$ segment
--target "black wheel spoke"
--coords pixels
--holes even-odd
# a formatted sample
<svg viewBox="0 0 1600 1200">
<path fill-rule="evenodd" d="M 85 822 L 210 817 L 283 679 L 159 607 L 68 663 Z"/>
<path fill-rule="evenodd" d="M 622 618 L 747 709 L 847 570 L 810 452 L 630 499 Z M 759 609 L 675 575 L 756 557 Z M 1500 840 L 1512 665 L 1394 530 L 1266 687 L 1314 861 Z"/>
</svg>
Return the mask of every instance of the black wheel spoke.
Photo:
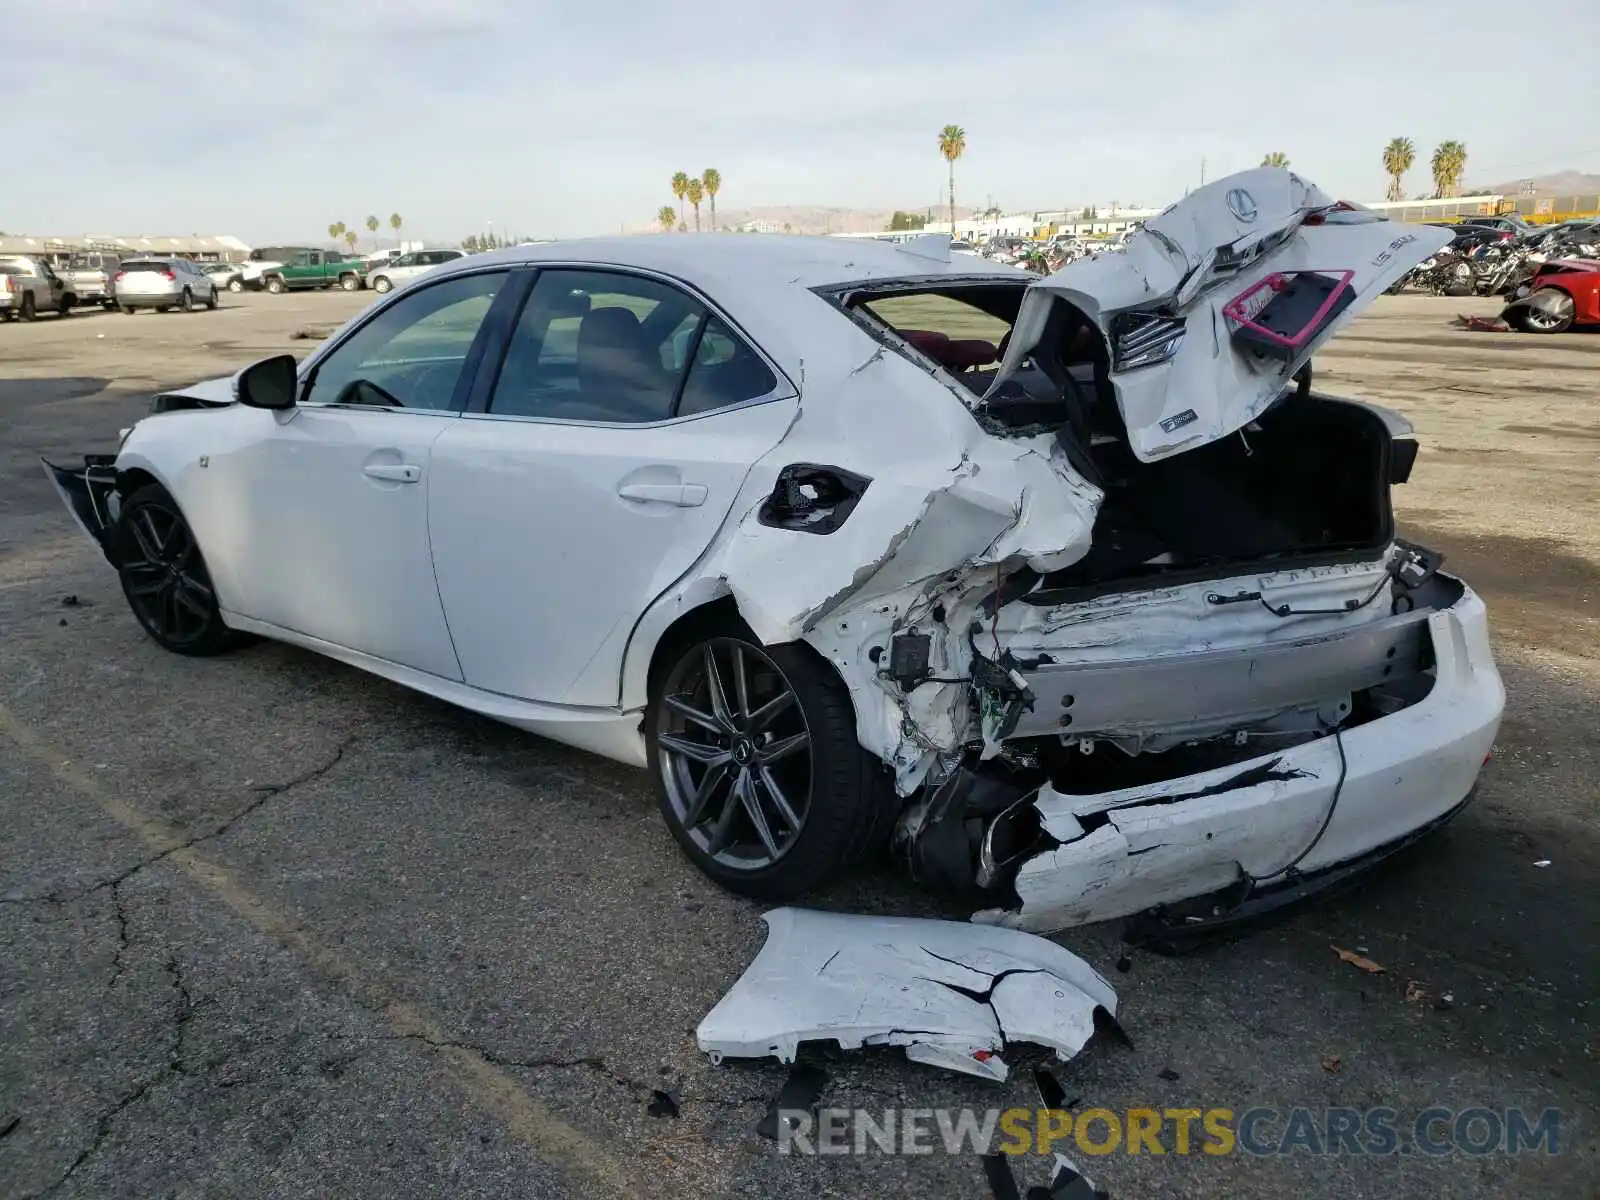
<svg viewBox="0 0 1600 1200">
<path fill-rule="evenodd" d="M 707 714 L 696 708 L 680 695 L 669 695 L 664 698 L 664 704 L 671 710 L 691 722 L 712 733 L 720 736 L 727 731 L 717 721 L 714 716 Z"/>
<path fill-rule="evenodd" d="M 749 686 L 743 649 L 736 644 L 732 648 L 731 655 L 732 659 L 738 723 L 741 728 L 747 728 L 751 714 Z"/>
<path fill-rule="evenodd" d="M 759 769 L 759 782 L 768 794 L 774 807 L 790 832 L 798 832 L 801 821 L 780 785 L 764 762 Z"/>
<path fill-rule="evenodd" d="M 769 856 L 775 859 L 779 856 L 779 848 L 762 807 L 759 795 L 753 781 L 753 775 L 746 770 L 741 772 L 735 783 L 735 789 L 746 812 L 762 844 Z"/>
<path fill-rule="evenodd" d="M 133 594 L 139 596 L 150 596 L 159 592 L 169 584 L 170 580 L 166 573 L 155 574 L 149 573 L 160 568 L 151 569 L 146 563 L 142 569 L 145 573 L 143 577 L 130 580 L 128 590 Z M 135 570 L 140 568 L 130 569 L 130 575 Z"/>
<path fill-rule="evenodd" d="M 694 762 L 709 766 L 725 765 L 731 761 L 731 753 L 721 747 L 691 740 L 680 736 L 662 734 L 657 738 L 661 748 Z"/>
<path fill-rule="evenodd" d="M 179 582 L 173 589 L 176 605 L 203 620 L 210 614 L 206 605 L 193 594 L 189 586 Z"/>
<path fill-rule="evenodd" d="M 789 709 L 794 701 L 794 694 L 785 688 L 779 695 L 768 701 L 750 715 L 749 727 L 751 732 L 759 732 L 765 730 L 774 719 Z"/>
<path fill-rule="evenodd" d="M 809 733 L 802 732 L 773 742 L 761 749 L 761 759 L 768 764 L 781 760 L 809 747 Z"/>
<path fill-rule="evenodd" d="M 686 827 L 692 829 L 699 825 L 703 819 L 708 805 L 727 775 L 727 763 L 712 766 L 707 769 L 685 813 L 684 822 Z"/>
<path fill-rule="evenodd" d="M 135 515 L 136 519 L 128 521 L 127 527 L 145 561 L 152 564 L 156 564 L 162 562 L 159 548 L 159 540 L 155 539 L 153 530 L 148 532 L 141 526 L 149 521 L 144 510 L 139 510 Z M 143 523 L 138 518 L 146 518 Z"/>
<path fill-rule="evenodd" d="M 713 643 L 706 643 L 704 650 L 704 662 L 707 686 L 710 694 L 713 713 L 717 720 L 723 727 L 731 732 L 733 725 L 725 691 L 717 665 Z"/>
<path fill-rule="evenodd" d="M 722 853 L 731 843 L 734 819 L 743 808 L 733 786 L 729 787 L 724 794 L 723 807 L 708 840 L 707 851 L 713 855 Z"/>
</svg>

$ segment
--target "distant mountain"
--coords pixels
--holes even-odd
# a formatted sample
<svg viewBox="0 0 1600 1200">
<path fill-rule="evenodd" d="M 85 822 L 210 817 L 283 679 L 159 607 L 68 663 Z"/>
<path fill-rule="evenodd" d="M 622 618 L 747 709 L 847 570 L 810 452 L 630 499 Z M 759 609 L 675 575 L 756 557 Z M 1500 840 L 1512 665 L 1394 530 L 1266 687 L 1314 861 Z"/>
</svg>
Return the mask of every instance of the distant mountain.
<svg viewBox="0 0 1600 1200">
<path fill-rule="evenodd" d="M 1483 186 L 1476 186 L 1463 189 L 1463 194 L 1498 194 L 1513 196 L 1525 194 L 1526 187 L 1531 181 L 1534 196 L 1544 197 L 1600 194 L 1600 174 L 1587 173 L 1570 170 L 1533 177 L 1517 179 Z"/>
</svg>

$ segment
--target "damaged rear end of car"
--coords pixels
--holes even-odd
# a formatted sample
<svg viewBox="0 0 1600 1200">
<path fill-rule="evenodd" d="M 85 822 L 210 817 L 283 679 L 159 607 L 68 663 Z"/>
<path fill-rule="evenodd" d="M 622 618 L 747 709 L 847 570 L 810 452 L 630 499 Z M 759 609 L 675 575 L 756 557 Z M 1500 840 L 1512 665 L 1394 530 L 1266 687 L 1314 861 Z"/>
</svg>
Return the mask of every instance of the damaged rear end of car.
<svg viewBox="0 0 1600 1200">
<path fill-rule="evenodd" d="M 985 921 L 1039 931 L 1155 910 L 1215 913 L 1342 875 L 1447 818 L 1466 800 L 1492 744 L 1504 702 L 1480 600 L 1426 549 L 1396 539 L 1390 491 L 1409 477 L 1418 447 L 1403 416 L 1310 388 L 1310 357 L 1362 307 L 1448 238 L 1444 231 L 1403 227 L 1328 198 L 1287 171 L 1262 168 L 1204 187 L 1151 222 L 1127 250 L 1075 263 L 1040 281 L 929 275 L 816 289 L 880 346 L 850 374 L 901 380 L 909 363 L 968 410 L 970 429 L 953 461 L 873 472 L 810 462 L 781 495 L 784 521 L 748 517 L 723 558 L 724 579 L 763 641 L 805 640 L 828 659 L 851 687 L 862 745 L 887 763 L 903 802 L 897 848 L 920 880 L 969 895 Z M 944 303 L 971 311 L 945 329 L 920 327 Z M 808 521 L 825 539 L 793 537 Z"/>
</svg>

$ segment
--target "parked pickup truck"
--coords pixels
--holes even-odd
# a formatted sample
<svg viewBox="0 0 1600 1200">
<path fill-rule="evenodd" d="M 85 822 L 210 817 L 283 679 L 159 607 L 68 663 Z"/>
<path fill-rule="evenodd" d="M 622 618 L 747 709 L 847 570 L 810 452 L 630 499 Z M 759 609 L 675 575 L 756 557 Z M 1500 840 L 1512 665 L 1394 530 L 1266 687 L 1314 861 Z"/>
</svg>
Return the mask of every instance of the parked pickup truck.
<svg viewBox="0 0 1600 1200">
<path fill-rule="evenodd" d="M 347 291 L 355 291 L 365 286 L 366 266 L 361 260 L 346 257 L 338 252 L 307 248 L 283 247 L 253 252 L 263 256 L 259 261 L 273 264 L 262 268 L 259 278 L 261 288 L 274 294 L 295 290 L 338 287 Z"/>
<path fill-rule="evenodd" d="M 66 283 L 75 296 L 78 305 L 97 304 L 107 309 L 115 308 L 112 281 L 120 268 L 120 256 L 114 253 L 88 252 L 72 256 L 62 274 Z"/>
<path fill-rule="evenodd" d="M 69 284 L 53 271 L 46 261 L 25 256 L 0 256 L 0 319 L 9 320 L 19 316 L 26 321 L 31 321 L 41 312 L 54 311 L 65 317 L 71 314 L 76 298 Z"/>
</svg>

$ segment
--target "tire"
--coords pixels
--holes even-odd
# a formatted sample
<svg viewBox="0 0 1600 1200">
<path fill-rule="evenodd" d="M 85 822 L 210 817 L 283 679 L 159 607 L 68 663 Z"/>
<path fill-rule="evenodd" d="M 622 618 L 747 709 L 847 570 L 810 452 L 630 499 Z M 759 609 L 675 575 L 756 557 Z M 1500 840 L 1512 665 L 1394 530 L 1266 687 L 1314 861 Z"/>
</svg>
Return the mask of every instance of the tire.
<svg viewBox="0 0 1600 1200">
<path fill-rule="evenodd" d="M 848 690 L 828 663 L 803 643 L 764 647 L 741 622 L 724 622 L 720 627 L 702 626 L 664 649 L 646 712 L 647 755 L 661 813 L 684 854 L 709 878 L 730 892 L 766 901 L 787 900 L 816 889 L 857 866 L 875 846 L 886 842 L 895 809 L 885 767 L 858 745 L 854 710 Z M 709 651 L 725 684 L 723 714 L 715 713 L 705 665 Z M 742 798 L 747 785 L 769 833 L 763 840 Z M 734 655 L 739 654 L 747 682 L 741 705 Z M 797 828 L 784 819 L 777 800 L 780 795 Z M 704 723 L 709 715 L 723 731 L 712 735 Z M 708 792 L 704 782 L 719 768 L 722 773 Z M 698 713 L 698 721 L 683 716 L 684 704 Z M 772 710 L 782 688 L 790 700 Z"/>
<path fill-rule="evenodd" d="M 36 303 L 32 292 L 25 292 L 22 299 L 19 315 L 23 321 L 32 321 L 36 319 Z"/>
<path fill-rule="evenodd" d="M 214 311 L 219 307 L 218 288 L 213 284 L 210 290 L 209 296 L 204 306 L 209 310 Z"/>
<path fill-rule="evenodd" d="M 200 548 L 172 496 L 157 483 L 138 488 L 125 500 L 106 540 L 131 611 L 145 632 L 163 648 L 180 655 L 202 657 L 223 653 L 252 639 L 225 625 Z"/>
<path fill-rule="evenodd" d="M 242 279 L 235 277 L 230 279 L 227 285 L 227 290 L 232 293 L 241 293 L 244 289 L 244 285 Z"/>
<path fill-rule="evenodd" d="M 119 304 L 118 306 L 121 312 L 125 315 L 134 315 L 137 311 L 134 306 L 125 304 Z"/>
<path fill-rule="evenodd" d="M 195 309 L 194 300 L 191 292 L 187 287 L 180 294 L 178 306 L 179 310 L 184 313 L 192 313 Z"/>
<path fill-rule="evenodd" d="M 70 295 L 65 295 L 59 303 L 57 310 L 59 316 L 64 318 L 72 315 L 75 304 L 75 298 Z"/>
<path fill-rule="evenodd" d="M 380 294 L 385 294 L 391 290 L 393 285 L 388 276 L 379 276 L 371 282 L 371 286 L 374 291 Z"/>
<path fill-rule="evenodd" d="M 1573 323 L 1575 316 L 1575 304 L 1571 296 L 1557 288 L 1542 288 L 1533 293 L 1525 304 L 1520 307 L 1520 328 L 1526 332 L 1542 334 L 1555 334 L 1567 331 Z M 1542 306 L 1535 303 L 1542 297 L 1546 298 Z"/>
<path fill-rule="evenodd" d="M 274 275 L 268 277 L 264 284 L 265 290 L 271 294 L 277 295 L 283 293 L 287 290 L 284 280 L 279 276 Z"/>
<path fill-rule="evenodd" d="M 171 305 L 157 305 L 153 307 L 157 313 L 162 314 L 169 312 L 171 309 Z"/>
<path fill-rule="evenodd" d="M 347 292 L 352 292 L 360 289 L 360 281 L 359 277 L 353 274 L 345 274 L 340 276 L 338 283 L 340 288 Z"/>
</svg>

